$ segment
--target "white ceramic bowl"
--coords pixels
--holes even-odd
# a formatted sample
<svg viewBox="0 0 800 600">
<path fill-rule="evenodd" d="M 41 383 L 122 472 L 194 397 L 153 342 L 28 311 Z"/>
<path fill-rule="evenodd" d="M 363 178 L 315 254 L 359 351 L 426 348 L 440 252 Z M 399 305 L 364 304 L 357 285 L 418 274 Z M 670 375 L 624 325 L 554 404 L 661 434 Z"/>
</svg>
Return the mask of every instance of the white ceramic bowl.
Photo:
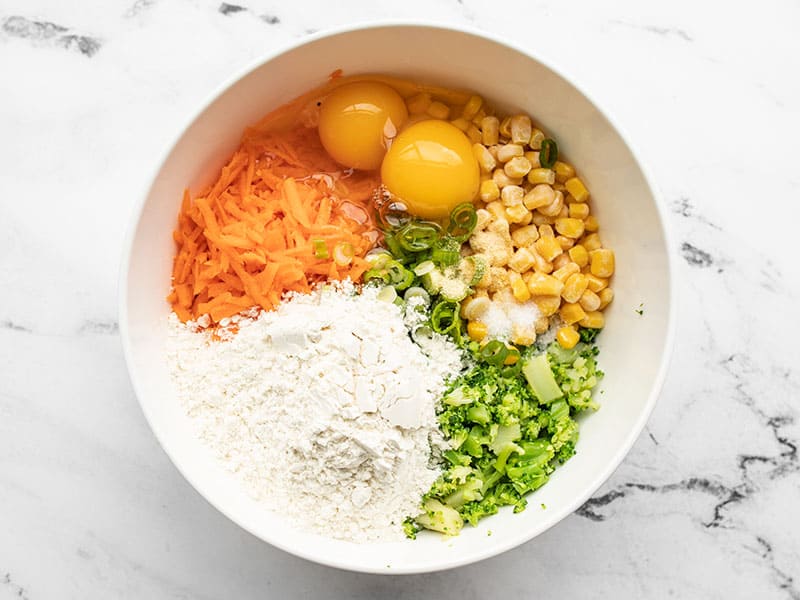
<svg viewBox="0 0 800 600">
<path fill-rule="evenodd" d="M 144 413 L 160 443 L 182 474 L 207 500 L 237 524 L 262 539 L 289 552 L 331 566 L 360 571 L 391 574 L 440 570 L 469 563 L 501 553 L 538 535 L 579 507 L 613 472 L 635 441 L 654 405 L 665 372 L 672 339 L 673 308 L 669 242 L 664 227 L 664 211 L 630 145 L 591 100 L 552 67 L 518 49 L 479 33 L 431 26 L 393 24 L 353 28 L 313 37 L 271 56 L 229 81 L 180 134 L 153 178 L 132 224 L 121 279 L 120 325 L 131 378 Z M 183 188 L 205 185 L 237 145 L 243 128 L 274 108 L 323 82 L 327 75 L 339 67 L 347 74 L 378 72 L 476 91 L 504 109 L 528 112 L 557 138 L 561 151 L 576 165 L 591 191 L 604 242 L 616 251 L 615 300 L 607 312 L 607 327 L 600 339 L 600 362 L 607 375 L 602 382 L 601 410 L 582 419 L 577 455 L 555 472 L 549 483 L 531 497 L 527 511 L 514 515 L 507 509 L 446 541 L 437 534 L 423 534 L 415 541 L 360 545 L 328 539 L 294 529 L 283 519 L 252 500 L 194 436 L 171 383 L 165 359 L 167 295 L 174 249 L 171 237 Z M 644 315 L 635 311 L 643 303 Z"/>
</svg>

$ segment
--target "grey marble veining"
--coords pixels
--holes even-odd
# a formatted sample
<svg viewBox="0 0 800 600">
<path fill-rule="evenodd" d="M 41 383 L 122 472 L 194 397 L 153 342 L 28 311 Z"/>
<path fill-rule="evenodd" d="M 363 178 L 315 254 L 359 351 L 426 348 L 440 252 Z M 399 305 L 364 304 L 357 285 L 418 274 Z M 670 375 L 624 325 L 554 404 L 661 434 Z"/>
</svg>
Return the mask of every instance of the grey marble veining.
<svg viewBox="0 0 800 600">
<path fill-rule="evenodd" d="M 407 1 L 403 3 L 146 0 L 60 2 L 53 0 L 4 0 L 0 6 L 0 341 L 0 598 L 37 600 L 69 598 L 482 598 L 486 597 L 800 599 L 800 373 L 797 350 L 800 279 L 796 232 L 800 217 L 796 140 L 800 138 L 800 37 L 800 5 L 786 0 L 769 0 L 759 4 L 696 2 L 480 2 L 476 0 Z M 116 320 L 116 286 L 121 241 L 133 205 L 164 147 L 199 103 L 232 72 L 272 49 L 314 30 L 383 17 L 470 24 L 501 35 L 555 62 L 615 116 L 649 165 L 669 205 L 679 264 L 679 324 L 676 350 L 662 396 L 644 434 L 607 484 L 572 516 L 528 544 L 494 559 L 445 573 L 404 577 L 381 577 L 344 573 L 309 563 L 267 546 L 227 521 L 191 489 L 161 451 L 141 415 L 124 368 Z"/>
</svg>

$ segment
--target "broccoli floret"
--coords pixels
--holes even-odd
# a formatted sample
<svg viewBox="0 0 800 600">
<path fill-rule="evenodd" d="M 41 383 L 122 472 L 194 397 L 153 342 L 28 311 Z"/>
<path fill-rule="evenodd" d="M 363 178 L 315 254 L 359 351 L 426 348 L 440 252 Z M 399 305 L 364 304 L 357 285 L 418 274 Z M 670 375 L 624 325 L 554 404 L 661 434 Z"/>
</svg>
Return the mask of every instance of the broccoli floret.
<svg viewBox="0 0 800 600">
<path fill-rule="evenodd" d="M 587 344 L 592 344 L 595 340 L 601 329 L 591 328 L 585 328 L 581 327 L 579 330 L 580 341 Z"/>
<path fill-rule="evenodd" d="M 407 538 L 412 539 L 416 539 L 417 533 L 423 529 L 423 527 L 417 524 L 414 519 L 410 518 L 406 518 L 402 525 L 403 530 Z"/>
</svg>

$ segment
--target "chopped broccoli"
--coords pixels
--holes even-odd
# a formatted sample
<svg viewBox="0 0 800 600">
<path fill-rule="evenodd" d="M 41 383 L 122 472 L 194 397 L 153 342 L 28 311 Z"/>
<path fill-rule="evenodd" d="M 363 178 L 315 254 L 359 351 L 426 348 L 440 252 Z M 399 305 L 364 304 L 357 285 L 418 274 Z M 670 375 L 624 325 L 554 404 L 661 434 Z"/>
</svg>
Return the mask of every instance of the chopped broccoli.
<svg viewBox="0 0 800 600">
<path fill-rule="evenodd" d="M 582 326 L 579 330 L 580 341 L 587 344 L 592 344 L 595 340 L 601 329 L 593 328 L 583 328 Z"/>
</svg>

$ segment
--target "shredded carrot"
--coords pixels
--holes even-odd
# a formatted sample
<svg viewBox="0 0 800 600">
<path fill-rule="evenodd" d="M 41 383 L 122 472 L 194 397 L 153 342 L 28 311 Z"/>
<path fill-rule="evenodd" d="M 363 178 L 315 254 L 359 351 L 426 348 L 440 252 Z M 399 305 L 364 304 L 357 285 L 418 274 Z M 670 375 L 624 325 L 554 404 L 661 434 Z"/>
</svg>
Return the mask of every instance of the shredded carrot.
<svg viewBox="0 0 800 600">
<path fill-rule="evenodd" d="M 172 291 L 167 298 L 177 316 L 184 322 L 207 314 L 214 323 L 253 307 L 272 310 L 287 291 L 308 292 L 315 283 L 329 279 L 358 281 L 369 266 L 363 257 L 373 244 L 375 227 L 369 220 L 353 218 L 353 204 L 369 216 L 368 201 L 379 181 L 376 173 L 353 172 L 345 174 L 322 148 L 316 129 L 299 125 L 289 128 L 271 126 L 267 119 L 245 131 L 241 145 L 221 171 L 217 180 L 193 199 L 187 189 L 184 194 L 173 237 L 177 246 L 172 275 Z M 341 265 L 334 262 L 332 249 L 338 244 L 350 244 L 355 256 L 349 264 Z M 314 241 L 323 240 L 330 252 L 317 257 Z"/>
</svg>

